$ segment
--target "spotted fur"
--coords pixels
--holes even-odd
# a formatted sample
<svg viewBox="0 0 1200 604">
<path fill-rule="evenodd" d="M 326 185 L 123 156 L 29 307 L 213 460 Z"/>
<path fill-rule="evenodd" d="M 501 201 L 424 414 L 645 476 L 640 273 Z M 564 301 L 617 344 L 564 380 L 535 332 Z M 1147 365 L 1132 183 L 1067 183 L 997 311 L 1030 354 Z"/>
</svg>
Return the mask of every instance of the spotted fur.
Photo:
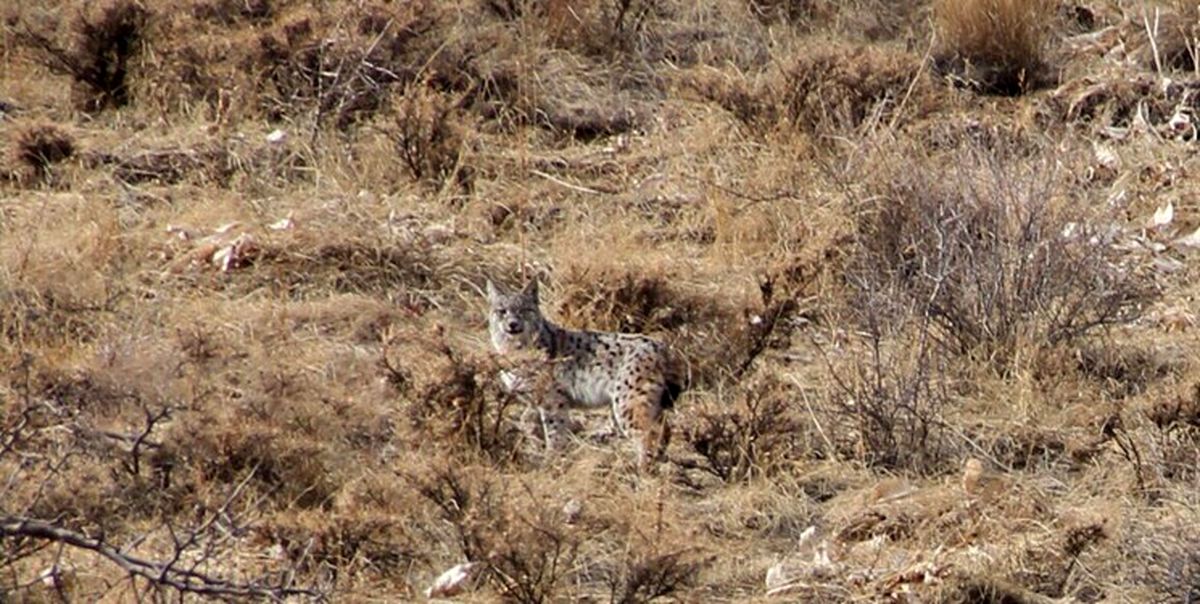
<svg viewBox="0 0 1200 604">
<path fill-rule="evenodd" d="M 671 435 L 666 412 L 683 391 L 680 382 L 673 374 L 667 346 L 643 335 L 570 330 L 556 325 L 544 317 L 539 306 L 538 284 L 535 279 L 520 293 L 504 293 L 489 281 L 487 287 L 489 333 L 495 350 L 502 355 L 515 355 L 523 351 L 535 352 L 549 361 L 552 383 L 537 405 L 545 433 L 560 431 L 567 421 L 566 413 L 570 407 L 609 407 L 616 434 L 635 437 L 639 466 L 644 468 L 663 459 Z M 502 376 L 510 390 L 532 391 L 536 376 L 507 373 Z"/>
</svg>

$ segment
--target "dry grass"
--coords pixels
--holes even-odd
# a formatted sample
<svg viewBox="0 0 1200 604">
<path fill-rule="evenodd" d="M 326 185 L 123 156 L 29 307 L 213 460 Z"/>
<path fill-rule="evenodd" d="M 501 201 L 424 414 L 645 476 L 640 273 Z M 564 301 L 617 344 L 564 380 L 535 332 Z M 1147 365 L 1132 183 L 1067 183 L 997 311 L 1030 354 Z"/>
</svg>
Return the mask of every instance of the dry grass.
<svg viewBox="0 0 1200 604">
<path fill-rule="evenodd" d="M 126 601 L 204 597 L 414 601 L 447 569 L 471 561 L 462 601 L 1180 601 L 1196 597 L 1200 371 L 1196 364 L 1195 182 L 1196 80 L 1187 52 L 1189 8 L 1164 3 L 1158 36 L 1147 35 L 1140 6 L 982 0 L 967 2 L 802 1 L 408 2 L 69 0 L 0 8 L 0 141 L 0 567 L 0 601 Z M 527 402 L 501 388 L 500 370 L 532 360 L 496 358 L 487 342 L 482 285 L 541 277 L 546 311 L 569 327 L 650 333 L 675 347 L 690 386 L 676 404 L 668 460 L 655 475 L 636 473 L 624 440 L 603 435 L 607 414 L 581 412 L 557 452 L 548 455 Z"/>
<path fill-rule="evenodd" d="M 1049 74 L 1047 45 L 1058 3 L 1042 0 L 967 0 L 959 2 L 946 0 L 934 2 L 934 15 L 939 41 L 939 62 L 947 66 L 942 68 L 955 72 L 969 84 L 987 91 L 1003 94 L 1016 94 L 1045 85 Z"/>
</svg>

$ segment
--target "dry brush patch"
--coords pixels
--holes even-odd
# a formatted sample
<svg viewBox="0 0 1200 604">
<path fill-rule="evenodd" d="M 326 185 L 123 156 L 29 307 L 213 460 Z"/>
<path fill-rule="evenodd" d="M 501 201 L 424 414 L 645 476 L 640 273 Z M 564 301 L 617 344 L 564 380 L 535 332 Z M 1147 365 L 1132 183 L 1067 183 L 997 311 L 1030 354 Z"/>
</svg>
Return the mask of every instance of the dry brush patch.
<svg viewBox="0 0 1200 604">
<path fill-rule="evenodd" d="M 1016 3 L 762 2 L 354 2 L 196 0 L 176 5 L 149 1 L 90 6 L 61 2 L 58 21 L 26 6 L 3 30 L 43 36 L 0 38 L 1 127 L 10 135 L 0 214 L 0 517 L 3 597 L 17 599 L 177 599 L 184 592 L 347 599 L 415 600 L 449 567 L 465 574 L 463 600 L 743 601 L 778 588 L 783 599 L 999 601 L 1184 599 L 1195 591 L 1193 518 L 1197 433 L 1190 252 L 1173 241 L 1197 220 L 1186 179 L 1195 85 L 1163 28 L 1157 41 L 1168 85 L 1142 51 L 1140 8 L 1073 3 L 1035 32 L 1017 11 L 1010 37 L 979 34 Z M 675 410 L 676 439 L 658 476 L 634 475 L 615 444 L 580 431 L 562 451 L 545 456 L 523 400 L 504 391 L 485 337 L 481 283 L 544 275 L 552 315 L 573 327 L 647 332 L 672 343 L 691 370 L 691 388 Z M 1039 59 L 1069 79 L 1057 92 L 998 99 L 940 85 L 922 54 L 932 10 L 951 67 L 986 66 L 959 75 L 1030 91 Z M 106 6 L 145 8 L 127 48 L 104 36 Z M 1173 199 L 1174 227 L 1140 218 Z M 64 93 L 68 83 L 103 111 L 84 112 Z M 1142 314 L 1149 307 L 1180 310 L 1177 322 Z M 577 414 L 582 427 L 606 423 L 605 413 Z M 949 27 L 945 10 L 963 10 L 962 28 Z"/>
<path fill-rule="evenodd" d="M 931 320 L 939 344 L 962 354 L 975 354 L 1004 366 L 1016 360 L 1021 346 L 1071 345 L 1110 326 L 1132 323 L 1157 293 L 1151 282 L 1097 234 L 1116 218 L 1092 211 L 1065 191 L 1054 176 L 1056 165 L 1044 154 L 1026 157 L 969 146 L 948 159 L 955 164 L 948 176 L 931 164 L 914 170 L 908 166 L 883 178 L 879 196 L 868 197 L 859 211 L 861 254 L 848 274 L 852 284 L 866 297 L 873 297 L 899 314 L 914 312 Z M 861 303 L 857 308 L 874 309 L 878 304 Z"/>
</svg>

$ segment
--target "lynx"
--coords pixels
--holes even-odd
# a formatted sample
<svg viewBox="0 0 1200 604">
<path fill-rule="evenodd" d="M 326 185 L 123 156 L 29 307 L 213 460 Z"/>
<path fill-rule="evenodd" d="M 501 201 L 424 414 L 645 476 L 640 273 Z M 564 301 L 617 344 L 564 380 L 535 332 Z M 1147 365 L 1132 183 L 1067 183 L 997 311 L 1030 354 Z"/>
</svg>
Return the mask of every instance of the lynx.
<svg viewBox="0 0 1200 604">
<path fill-rule="evenodd" d="M 671 433 L 666 414 L 683 390 L 680 381 L 673 373 L 667 347 L 662 343 L 642 335 L 571 330 L 554 324 L 541 313 L 537 283 L 534 279 L 519 293 L 503 292 L 488 280 L 487 287 L 489 333 L 496 352 L 507 357 L 532 352 L 547 362 L 540 364 L 548 374 L 540 376 L 549 383 L 540 401 L 534 401 L 549 445 L 550 434 L 561 431 L 569 408 L 608 406 L 615 433 L 623 437 L 634 435 L 639 468 L 647 469 L 664 458 Z M 501 376 L 508 389 L 538 396 L 533 387 L 539 376 L 506 372 Z"/>
</svg>

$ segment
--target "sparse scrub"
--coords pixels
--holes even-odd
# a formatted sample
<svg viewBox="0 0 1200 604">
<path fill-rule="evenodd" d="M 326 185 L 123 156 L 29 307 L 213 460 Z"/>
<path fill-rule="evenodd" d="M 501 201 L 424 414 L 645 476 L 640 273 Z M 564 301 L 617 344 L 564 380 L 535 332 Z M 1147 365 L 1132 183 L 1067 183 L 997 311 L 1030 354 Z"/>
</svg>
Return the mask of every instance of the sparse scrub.
<svg viewBox="0 0 1200 604">
<path fill-rule="evenodd" d="M 1046 0 L 937 0 L 934 4 L 934 17 L 939 41 L 936 62 L 943 71 L 954 74 L 968 85 L 989 93 L 1014 95 L 1045 86 L 1051 80 L 1047 49 L 1051 26 L 1054 22 L 1057 3 Z"/>
<path fill-rule="evenodd" d="M 452 0 L 329 2 L 287 0 L 43 0 L 0 7 L 0 600 L 9 601 L 416 601 L 680 601 L 1165 602 L 1199 598 L 1195 507 L 1200 450 L 1200 365 L 1195 362 L 1197 275 L 1195 11 L 1174 1 L 1125 2 L 964 1 L 824 0 Z M 625 460 L 636 445 L 615 432 L 608 409 L 574 409 L 553 436 L 532 407 L 554 380 L 529 377 L 513 395 L 502 372 L 549 369 L 537 354 L 492 355 L 484 279 L 508 282 L 542 276 L 548 317 L 573 328 L 644 333 L 669 345 L 689 386 L 668 414 L 675 433 L 657 472 L 635 472 Z M 1058 79 L 1056 90 L 1019 94 Z"/>
<path fill-rule="evenodd" d="M 849 282 L 865 296 L 873 292 L 887 292 L 896 312 L 928 317 L 938 343 L 956 353 L 974 355 L 1004 368 L 1029 353 L 1022 346 L 1052 346 L 1075 343 L 1097 330 L 1134 321 L 1155 293 L 1142 274 L 1121 261 L 1116 252 L 1094 235 L 1104 218 L 1085 209 L 1058 186 L 1049 158 L 1008 156 L 971 145 L 954 155 L 950 175 L 927 159 L 907 157 L 893 169 L 887 166 L 877 182 L 879 194 L 860 206 L 859 244 L 862 248 Z"/>
<path fill-rule="evenodd" d="M 953 407 L 954 375 L 934 341 L 933 327 L 924 319 L 916 319 L 915 324 L 897 328 L 891 325 L 880 300 L 863 300 L 859 311 L 865 333 L 861 349 L 856 349 L 851 360 L 835 363 L 826 357 L 831 386 L 821 407 L 830 431 L 835 454 L 874 466 L 908 470 L 929 474 L 945 470 L 958 452 L 946 429 L 946 417 Z M 878 291 L 875 296 L 888 296 L 888 291 Z"/>
</svg>

